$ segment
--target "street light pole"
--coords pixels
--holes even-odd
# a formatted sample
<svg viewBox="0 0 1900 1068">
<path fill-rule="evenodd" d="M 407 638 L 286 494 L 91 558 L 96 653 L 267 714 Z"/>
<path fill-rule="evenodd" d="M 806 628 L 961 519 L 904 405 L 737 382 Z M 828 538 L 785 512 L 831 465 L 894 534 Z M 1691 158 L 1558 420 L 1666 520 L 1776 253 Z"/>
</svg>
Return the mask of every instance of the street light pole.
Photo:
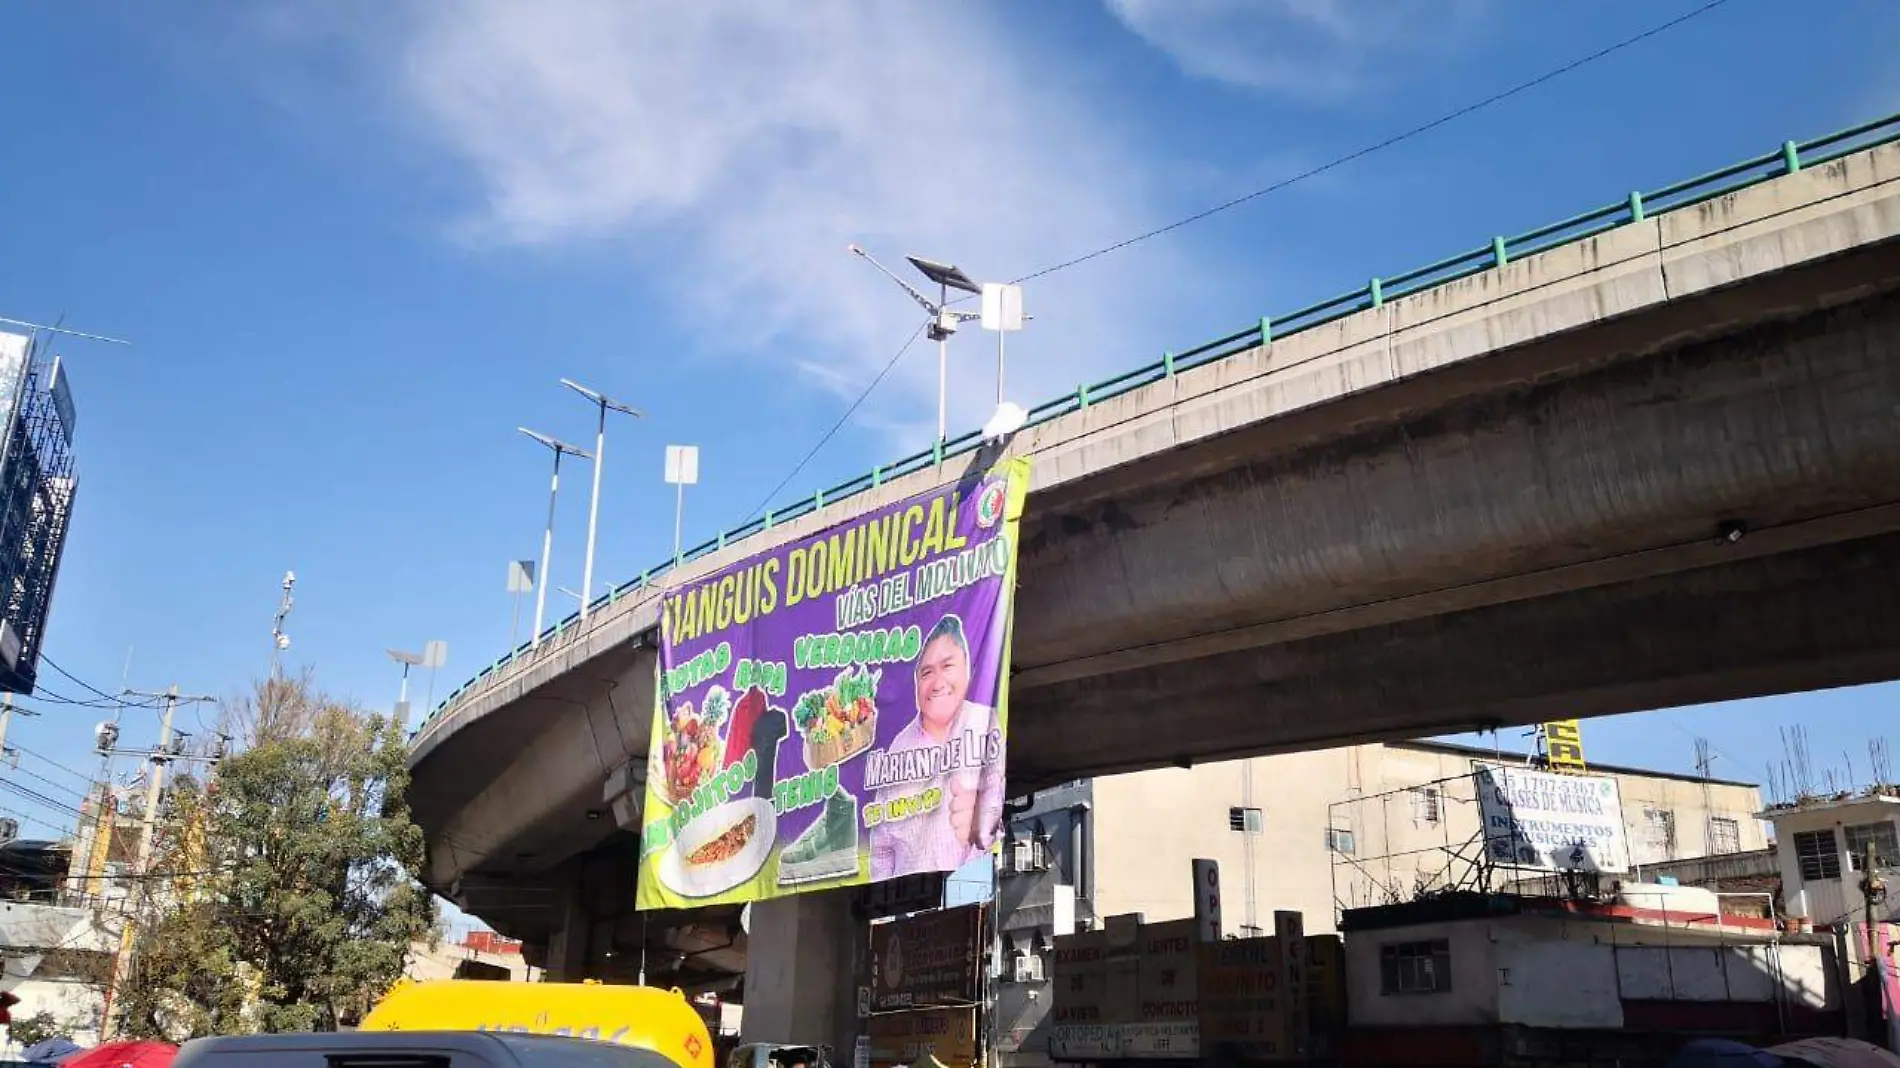
<svg viewBox="0 0 1900 1068">
<path fill-rule="evenodd" d="M 931 331 L 936 336 L 938 353 L 938 405 L 936 442 L 947 441 L 947 342 L 951 333 L 944 329 L 940 310 L 938 322 Z M 940 281 L 940 296 L 938 305 L 940 309 L 948 305 L 948 284 Z"/>
<path fill-rule="evenodd" d="M 592 493 L 590 503 L 587 541 L 579 613 L 583 621 L 587 618 L 591 598 L 598 514 L 604 459 L 605 426 L 609 409 L 640 418 L 644 414 L 597 391 L 583 386 L 569 379 L 563 378 L 561 384 L 592 401 L 598 408 L 596 448 L 594 453 Z"/>
<path fill-rule="evenodd" d="M 538 647 L 544 620 L 545 603 L 559 483 L 559 469 L 563 455 L 572 454 L 584 459 L 592 459 L 587 451 L 523 427 L 517 429 L 549 449 L 553 455 L 549 508 L 540 566 L 540 580 L 537 589 L 534 628 L 529 647 Z"/>
<path fill-rule="evenodd" d="M 979 313 L 949 308 L 948 291 L 953 288 L 968 294 L 980 296 L 983 290 L 958 267 L 912 255 L 905 257 L 926 279 L 939 285 L 939 298 L 934 302 L 908 282 L 898 276 L 858 245 L 847 245 L 848 251 L 864 259 L 902 288 L 930 317 L 927 327 L 927 337 L 938 344 L 938 394 L 937 443 L 947 441 L 947 342 L 961 323 L 980 318 Z"/>
<path fill-rule="evenodd" d="M 674 559 L 676 566 L 682 559 L 683 497 L 685 486 L 698 482 L 698 446 L 669 445 L 666 450 L 665 471 L 665 481 L 676 486 L 676 500 L 674 534 Z"/>
</svg>

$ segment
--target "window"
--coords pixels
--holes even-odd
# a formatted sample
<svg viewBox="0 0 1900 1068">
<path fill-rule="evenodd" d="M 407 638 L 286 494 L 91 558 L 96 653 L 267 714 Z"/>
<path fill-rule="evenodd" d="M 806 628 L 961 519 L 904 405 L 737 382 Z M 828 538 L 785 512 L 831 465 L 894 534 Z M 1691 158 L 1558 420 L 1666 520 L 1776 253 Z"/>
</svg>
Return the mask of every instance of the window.
<svg viewBox="0 0 1900 1068">
<path fill-rule="evenodd" d="M 1350 829 L 1336 828 L 1328 828 L 1325 833 L 1326 846 L 1329 851 L 1346 855 L 1352 855 L 1355 851 L 1354 833 Z"/>
<path fill-rule="evenodd" d="M 1438 786 L 1426 786 L 1413 789 L 1414 822 L 1418 823 L 1431 824 L 1439 824 L 1441 818 L 1440 795 Z"/>
<path fill-rule="evenodd" d="M 1449 992 L 1451 988 L 1448 941 L 1444 939 L 1381 945 L 1381 995 L 1405 995 Z"/>
<path fill-rule="evenodd" d="M 1676 845 L 1674 811 L 1665 809 L 1645 808 L 1643 814 L 1647 840 L 1667 856 L 1673 857 Z"/>
<path fill-rule="evenodd" d="M 1890 867 L 1900 863 L 1900 841 L 1897 841 L 1894 825 L 1888 821 L 1846 826 L 1843 830 L 1852 870 L 1862 872 L 1865 850 L 1870 844 L 1875 849 L 1877 866 Z"/>
<path fill-rule="evenodd" d="M 1262 810 L 1255 808 L 1231 807 L 1229 811 L 1229 829 L 1257 835 L 1262 833 L 1263 825 Z"/>
<path fill-rule="evenodd" d="M 1741 851 L 1738 821 L 1732 818 L 1712 817 L 1709 823 L 1709 853 L 1714 854 L 1727 854 Z"/>
<path fill-rule="evenodd" d="M 1796 832 L 1793 836 L 1793 845 L 1801 876 L 1804 881 L 1839 879 L 1841 875 L 1840 860 L 1833 831 L 1827 830 Z"/>
</svg>

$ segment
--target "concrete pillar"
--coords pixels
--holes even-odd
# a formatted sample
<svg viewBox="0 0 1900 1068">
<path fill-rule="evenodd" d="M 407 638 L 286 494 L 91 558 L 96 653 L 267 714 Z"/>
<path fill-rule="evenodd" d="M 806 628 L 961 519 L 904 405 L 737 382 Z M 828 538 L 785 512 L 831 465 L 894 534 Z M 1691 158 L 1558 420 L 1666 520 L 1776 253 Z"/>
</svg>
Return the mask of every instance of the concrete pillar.
<svg viewBox="0 0 1900 1068">
<path fill-rule="evenodd" d="M 569 896 L 564 906 L 561 926 L 550 935 L 546 957 L 546 979 L 553 982 L 577 982 L 586 977 L 592 943 L 593 924 L 577 893 Z"/>
<path fill-rule="evenodd" d="M 833 890 L 753 903 L 749 927 L 741 1041 L 831 1045 L 834 1064 L 850 1065 L 859 1024 L 856 1015 L 856 993 L 862 936 L 859 922 L 852 916 L 850 890 Z"/>
</svg>

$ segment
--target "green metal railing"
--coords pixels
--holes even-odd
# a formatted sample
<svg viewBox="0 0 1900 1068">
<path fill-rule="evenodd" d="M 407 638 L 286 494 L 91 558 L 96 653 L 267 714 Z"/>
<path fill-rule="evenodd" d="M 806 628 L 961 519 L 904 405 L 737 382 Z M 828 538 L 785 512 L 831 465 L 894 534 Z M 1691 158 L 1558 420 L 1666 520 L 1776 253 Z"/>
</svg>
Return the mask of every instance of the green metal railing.
<svg viewBox="0 0 1900 1068">
<path fill-rule="evenodd" d="M 1160 360 L 1078 388 L 1030 409 L 1027 426 L 1036 426 L 1196 367 L 1204 366 L 1391 301 L 1502 266 L 1507 263 L 1656 216 L 1700 204 L 1772 179 L 1900 139 L 1900 113 L 1804 142 L 1788 141 L 1772 152 L 1648 192 L 1632 192 L 1619 201 L 1516 236 L 1491 238 L 1487 244 L 1398 275 L 1373 278 L 1364 286 L 1286 314 L 1262 318 L 1241 329 L 1190 348 L 1164 353 Z M 609 607 L 628 594 L 646 589 L 683 564 L 888 482 L 980 448 L 980 432 L 972 431 L 792 502 L 699 544 L 610 590 L 590 604 L 590 612 Z M 545 641 L 558 637 L 581 621 L 578 611 L 504 655 L 446 697 L 433 711 L 423 727 L 462 695 Z"/>
</svg>

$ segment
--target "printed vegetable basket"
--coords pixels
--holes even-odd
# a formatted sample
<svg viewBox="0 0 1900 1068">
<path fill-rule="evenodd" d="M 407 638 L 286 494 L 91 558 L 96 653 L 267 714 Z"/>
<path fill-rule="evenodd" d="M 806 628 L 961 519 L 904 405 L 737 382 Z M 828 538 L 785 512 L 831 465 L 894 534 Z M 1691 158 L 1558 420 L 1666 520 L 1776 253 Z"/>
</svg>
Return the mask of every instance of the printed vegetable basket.
<svg viewBox="0 0 1900 1068">
<path fill-rule="evenodd" d="M 792 718 L 803 737 L 803 751 L 807 769 L 816 770 L 836 764 L 870 747 L 875 739 L 877 715 L 875 691 L 882 671 L 847 668 L 836 677 L 832 686 L 804 693 L 793 707 Z"/>
<path fill-rule="evenodd" d="M 822 742 L 813 742 L 808 736 L 804 741 L 804 758 L 808 770 L 817 770 L 843 761 L 870 746 L 875 738 L 875 718 L 849 727 L 842 735 L 831 737 Z"/>
</svg>

